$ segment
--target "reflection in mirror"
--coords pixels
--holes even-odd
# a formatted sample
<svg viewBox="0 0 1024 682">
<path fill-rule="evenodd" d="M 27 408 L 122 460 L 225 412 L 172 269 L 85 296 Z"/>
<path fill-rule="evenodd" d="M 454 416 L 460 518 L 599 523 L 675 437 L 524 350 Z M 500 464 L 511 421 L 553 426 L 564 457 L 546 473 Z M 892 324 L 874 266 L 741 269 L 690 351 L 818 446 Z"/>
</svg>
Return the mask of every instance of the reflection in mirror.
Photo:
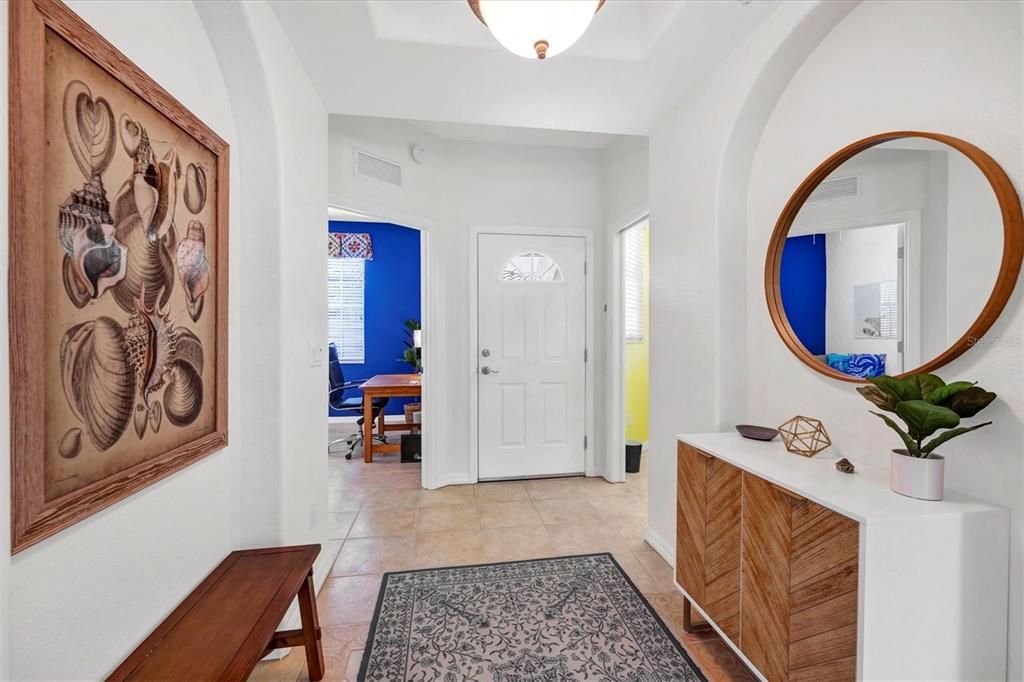
<svg viewBox="0 0 1024 682">
<path fill-rule="evenodd" d="M 891 141 L 862 151 L 836 169 L 817 187 L 797 213 L 783 247 L 778 287 L 789 324 L 805 348 L 821 362 L 844 374 L 862 378 L 911 372 L 944 352 L 969 330 L 988 300 L 999 272 L 1003 246 L 1003 224 L 997 197 L 985 176 L 970 159 L 951 147 L 926 138 L 912 137 Z"/>
</svg>

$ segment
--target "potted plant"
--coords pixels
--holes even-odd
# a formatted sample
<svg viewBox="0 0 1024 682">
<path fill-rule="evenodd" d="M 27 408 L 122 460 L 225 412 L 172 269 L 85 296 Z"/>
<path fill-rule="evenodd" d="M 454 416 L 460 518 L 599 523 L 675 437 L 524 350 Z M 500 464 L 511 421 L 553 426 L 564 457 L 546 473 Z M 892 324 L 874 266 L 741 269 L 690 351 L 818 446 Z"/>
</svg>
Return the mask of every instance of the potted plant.
<svg viewBox="0 0 1024 682">
<path fill-rule="evenodd" d="M 403 341 L 404 345 L 402 360 L 412 366 L 416 373 L 422 373 L 422 368 L 421 351 L 417 343 L 417 333 L 422 329 L 419 320 L 408 320 L 403 323 L 405 328 L 405 333 L 408 338 Z"/>
<path fill-rule="evenodd" d="M 873 412 L 900 436 L 906 448 L 893 450 L 891 455 L 890 486 L 893 491 L 911 497 L 928 500 L 941 500 L 943 495 L 944 471 L 944 458 L 935 452 L 938 447 L 952 439 L 991 424 L 987 422 L 970 426 L 960 426 L 961 419 L 973 417 L 992 402 L 997 396 L 971 382 L 959 381 L 948 384 L 933 374 L 913 374 L 901 377 L 883 376 L 868 379 L 870 385 L 857 388 L 858 392 L 882 411 L 895 414 L 904 424 L 906 429 L 882 412 Z"/>
</svg>

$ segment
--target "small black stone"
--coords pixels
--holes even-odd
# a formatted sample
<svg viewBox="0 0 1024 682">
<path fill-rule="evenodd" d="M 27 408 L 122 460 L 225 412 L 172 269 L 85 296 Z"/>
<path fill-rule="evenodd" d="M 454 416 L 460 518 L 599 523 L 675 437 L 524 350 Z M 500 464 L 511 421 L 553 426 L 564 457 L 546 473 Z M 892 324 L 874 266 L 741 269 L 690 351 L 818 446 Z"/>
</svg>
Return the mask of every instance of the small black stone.
<svg viewBox="0 0 1024 682">
<path fill-rule="evenodd" d="M 845 458 L 843 458 L 836 462 L 835 466 L 837 470 L 843 473 L 851 474 L 855 472 L 855 467 L 852 462 Z"/>
</svg>

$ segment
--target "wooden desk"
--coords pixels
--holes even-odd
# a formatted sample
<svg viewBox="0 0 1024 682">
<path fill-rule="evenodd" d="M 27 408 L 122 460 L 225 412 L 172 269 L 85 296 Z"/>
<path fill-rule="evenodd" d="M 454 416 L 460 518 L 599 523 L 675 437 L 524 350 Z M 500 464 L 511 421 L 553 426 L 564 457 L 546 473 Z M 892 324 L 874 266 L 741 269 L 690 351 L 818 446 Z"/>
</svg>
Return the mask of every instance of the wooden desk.
<svg viewBox="0 0 1024 682">
<path fill-rule="evenodd" d="M 299 546 L 233 551 L 139 646 L 107 679 L 112 681 L 133 680 L 246 680 L 261 658 L 275 648 L 304 646 L 310 680 L 321 680 L 324 674 L 324 659 L 313 584 L 313 564 L 321 545 Z M 276 631 L 288 608 L 298 595 L 302 629 Z"/>
<path fill-rule="evenodd" d="M 373 451 L 377 450 L 381 452 L 400 452 L 400 443 L 393 443 L 378 445 L 373 445 L 373 431 L 374 423 L 372 407 L 373 398 L 392 397 L 421 397 L 421 374 L 385 374 L 372 377 L 360 386 L 364 399 L 364 412 L 363 435 L 364 461 L 368 463 L 372 462 Z M 382 411 L 381 427 L 382 431 L 393 430 L 408 430 L 409 426 L 405 424 L 384 424 Z"/>
</svg>

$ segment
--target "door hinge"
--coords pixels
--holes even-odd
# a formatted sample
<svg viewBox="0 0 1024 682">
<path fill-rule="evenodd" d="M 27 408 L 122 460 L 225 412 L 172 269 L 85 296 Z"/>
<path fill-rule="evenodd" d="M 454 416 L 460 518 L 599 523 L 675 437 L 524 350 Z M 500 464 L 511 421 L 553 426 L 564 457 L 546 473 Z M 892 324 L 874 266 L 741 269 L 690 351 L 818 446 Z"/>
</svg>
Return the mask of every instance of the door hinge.
<svg viewBox="0 0 1024 682">
<path fill-rule="evenodd" d="M 587 349 L 585 349 L 584 352 L 584 361 L 585 363 L 588 362 L 589 358 L 589 353 Z"/>
<path fill-rule="evenodd" d="M 586 260 L 584 263 L 584 275 L 587 275 L 588 273 L 588 264 Z"/>
<path fill-rule="evenodd" d="M 898 247 L 897 253 L 898 259 L 903 259 L 904 257 L 904 247 L 900 246 L 902 247 Z"/>
<path fill-rule="evenodd" d="M 897 352 L 899 353 L 903 353 L 904 351 L 904 341 L 900 339 L 897 343 Z"/>
<path fill-rule="evenodd" d="M 586 450 L 588 447 L 588 436 L 585 435 L 584 438 L 584 449 Z"/>
</svg>

